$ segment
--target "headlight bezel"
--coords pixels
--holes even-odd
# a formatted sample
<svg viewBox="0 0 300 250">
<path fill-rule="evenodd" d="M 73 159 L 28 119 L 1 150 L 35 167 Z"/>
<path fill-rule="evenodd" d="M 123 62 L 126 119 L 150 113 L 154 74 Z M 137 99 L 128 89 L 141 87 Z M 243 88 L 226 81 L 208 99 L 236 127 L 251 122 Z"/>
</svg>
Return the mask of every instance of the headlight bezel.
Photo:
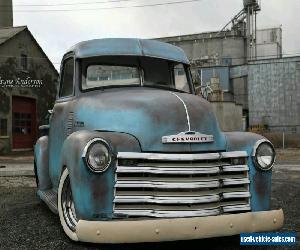
<svg viewBox="0 0 300 250">
<path fill-rule="evenodd" d="M 254 146 L 252 155 L 253 157 L 254 164 L 256 167 L 257 168 L 262 171 L 268 171 L 272 169 L 274 165 L 276 158 L 276 153 L 273 145 L 269 140 L 265 139 L 261 139 L 256 142 Z M 259 148 L 263 145 L 266 145 L 270 146 L 271 150 L 272 150 L 273 154 L 272 160 L 268 167 L 266 168 L 263 167 L 259 164 L 258 159 L 257 153 L 259 152 Z"/>
<path fill-rule="evenodd" d="M 112 160 L 112 150 L 108 142 L 105 140 L 101 138 L 95 138 L 88 141 L 88 142 L 85 146 L 82 154 L 82 158 L 84 161 L 89 170 L 93 172 L 94 173 L 102 173 L 106 171 L 111 164 Z M 97 144 L 101 144 L 105 146 L 108 152 L 109 160 L 106 164 L 104 168 L 100 169 L 95 169 L 97 168 L 93 167 L 89 161 L 89 153 L 92 147 Z"/>
</svg>

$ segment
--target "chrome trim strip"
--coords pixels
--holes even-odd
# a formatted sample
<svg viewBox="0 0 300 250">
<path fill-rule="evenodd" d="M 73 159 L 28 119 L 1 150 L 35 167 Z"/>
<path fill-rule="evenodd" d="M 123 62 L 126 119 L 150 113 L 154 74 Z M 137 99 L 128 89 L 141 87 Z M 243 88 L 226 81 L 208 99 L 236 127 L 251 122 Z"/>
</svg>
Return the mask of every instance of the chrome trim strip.
<svg viewBox="0 0 300 250">
<path fill-rule="evenodd" d="M 231 165 L 231 164 L 224 162 L 219 162 L 217 161 L 209 163 L 202 163 L 188 162 L 190 163 L 175 162 L 167 163 L 169 162 L 164 162 L 160 161 L 162 162 L 142 162 L 144 163 L 139 162 L 133 166 L 144 168 L 143 167 L 167 168 L 187 168 L 185 167 L 194 168 L 210 168 L 223 166 L 227 166 Z"/>
<path fill-rule="evenodd" d="M 216 188 L 220 186 L 220 184 L 219 180 L 208 181 L 188 182 L 170 182 L 150 181 L 126 181 L 122 180 L 124 181 L 117 181 L 115 185 L 116 188 L 149 188 L 170 189 L 185 189 L 206 188 Z"/>
<path fill-rule="evenodd" d="M 121 196 L 116 196 L 114 200 L 114 203 L 141 203 L 162 204 L 199 204 L 204 203 L 217 202 L 220 200 L 220 196 L 218 194 L 214 195 L 208 195 L 199 197 L 195 196 L 186 197 L 180 196 L 174 196 L 170 197 L 162 196 L 125 196 L 119 195 Z"/>
<path fill-rule="evenodd" d="M 248 165 L 229 165 L 227 166 L 222 166 L 223 173 L 224 172 L 235 172 L 244 171 L 248 171 L 249 169 Z"/>
<path fill-rule="evenodd" d="M 225 192 L 227 193 L 222 193 L 222 195 L 224 199 L 237 198 L 247 198 L 251 197 L 251 196 L 250 192 Z"/>
<path fill-rule="evenodd" d="M 232 185 L 236 185 L 249 184 L 250 182 L 248 178 L 229 178 L 227 179 L 223 179 L 222 181 L 224 186 Z"/>
<path fill-rule="evenodd" d="M 249 204 L 243 204 L 241 205 L 232 205 L 224 206 L 223 209 L 224 212 L 228 212 L 241 211 L 247 211 L 251 210 L 251 208 Z"/>
<path fill-rule="evenodd" d="M 246 151 L 233 151 L 229 152 L 221 152 L 221 158 L 235 158 L 244 157 L 248 157 L 248 155 Z"/>
<path fill-rule="evenodd" d="M 140 216 L 153 217 L 160 218 L 158 217 L 171 218 L 177 217 L 180 218 L 185 217 L 206 216 L 220 215 L 220 211 L 219 207 L 214 209 L 208 209 L 194 210 L 184 211 L 176 210 L 172 211 L 168 210 L 153 210 L 149 209 L 149 210 L 129 209 L 116 209 L 113 213 L 120 214 L 124 214 L 130 216 Z"/>
<path fill-rule="evenodd" d="M 246 157 L 248 156 L 246 151 L 235 151 L 231 152 L 212 153 L 200 154 L 175 154 L 153 153 L 148 153 L 126 152 L 119 152 L 117 156 L 120 159 L 138 159 L 157 160 L 162 160 L 179 161 L 183 161 L 204 160 L 218 160 L 224 158 L 231 158 Z"/>
<path fill-rule="evenodd" d="M 207 216 L 218 215 L 222 213 L 221 211 L 225 212 L 225 213 L 229 212 L 244 211 L 248 211 L 252 210 L 249 204 L 242 204 L 238 205 L 234 205 L 220 206 L 216 208 L 210 209 L 186 210 L 158 210 L 144 209 L 146 210 L 140 209 L 115 209 L 114 213 L 120 214 L 124 214 L 130 216 L 136 216 L 157 217 L 163 217 L 167 218 L 178 217 L 188 217 L 203 216 Z"/>
<path fill-rule="evenodd" d="M 190 167 L 140 167 L 133 166 L 133 167 L 122 166 L 118 166 L 116 172 L 119 173 L 140 173 L 161 174 L 176 174 L 174 175 L 181 174 L 185 175 L 192 174 L 217 174 L 221 171 L 219 167 L 198 167 L 200 168 Z"/>
<path fill-rule="evenodd" d="M 154 181 L 124 180 L 120 180 L 116 182 L 115 187 L 120 188 L 152 188 L 173 189 L 184 189 L 207 188 L 215 188 L 223 186 L 249 184 L 250 182 L 248 178 L 230 178 L 224 179 L 220 178 L 220 180 L 209 180 L 185 182 L 170 182 Z"/>
<path fill-rule="evenodd" d="M 183 98 L 181 98 L 176 94 L 172 92 L 169 92 L 178 98 L 182 103 L 184 107 L 186 114 L 187 121 L 188 125 L 188 131 L 191 131 L 190 120 L 190 119 L 187 107 L 185 103 L 182 99 Z"/>
<path fill-rule="evenodd" d="M 180 165 L 176 168 L 174 164 L 174 167 L 152 167 L 130 166 L 132 167 L 126 166 L 118 166 L 116 172 L 117 173 L 140 173 L 161 174 L 173 174 L 177 175 L 183 174 L 181 175 L 196 174 L 217 174 L 221 172 L 220 168 L 221 168 L 223 172 L 235 172 L 248 171 L 249 169 L 247 165 L 231 165 L 225 166 L 219 165 L 221 166 L 203 167 L 193 167 L 188 167 Z"/>
</svg>

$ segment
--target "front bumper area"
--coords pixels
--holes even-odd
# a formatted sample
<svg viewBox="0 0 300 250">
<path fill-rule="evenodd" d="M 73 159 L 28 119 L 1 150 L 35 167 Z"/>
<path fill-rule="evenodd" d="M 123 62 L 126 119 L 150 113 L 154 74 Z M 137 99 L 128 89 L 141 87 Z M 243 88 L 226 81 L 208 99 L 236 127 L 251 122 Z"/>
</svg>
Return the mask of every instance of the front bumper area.
<svg viewBox="0 0 300 250">
<path fill-rule="evenodd" d="M 218 237 L 234 235 L 241 233 L 252 232 L 265 232 L 277 230 L 283 226 L 284 217 L 282 209 L 278 210 L 245 213 L 225 215 L 202 217 L 185 218 L 133 220 L 103 221 L 89 221 L 79 220 L 76 230 L 76 234 L 79 241 L 95 243 L 126 243 L 149 242 L 171 241 Z"/>
</svg>

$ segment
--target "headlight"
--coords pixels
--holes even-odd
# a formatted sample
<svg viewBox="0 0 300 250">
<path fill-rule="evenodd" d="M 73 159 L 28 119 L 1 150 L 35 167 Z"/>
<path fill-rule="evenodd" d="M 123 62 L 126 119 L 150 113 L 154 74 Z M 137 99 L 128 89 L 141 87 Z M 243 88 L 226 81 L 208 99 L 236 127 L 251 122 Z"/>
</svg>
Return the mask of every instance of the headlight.
<svg viewBox="0 0 300 250">
<path fill-rule="evenodd" d="M 255 145 L 253 153 L 255 164 L 259 169 L 264 170 L 270 170 L 272 167 L 274 163 L 275 159 L 275 151 L 273 146 L 269 141 L 265 140 L 259 140 Z"/>
<path fill-rule="evenodd" d="M 82 156 L 89 168 L 94 172 L 103 172 L 107 169 L 111 162 L 111 151 L 109 146 L 107 142 L 104 140 L 100 138 L 96 138 L 88 142 L 83 152 L 83 156 Z"/>
</svg>

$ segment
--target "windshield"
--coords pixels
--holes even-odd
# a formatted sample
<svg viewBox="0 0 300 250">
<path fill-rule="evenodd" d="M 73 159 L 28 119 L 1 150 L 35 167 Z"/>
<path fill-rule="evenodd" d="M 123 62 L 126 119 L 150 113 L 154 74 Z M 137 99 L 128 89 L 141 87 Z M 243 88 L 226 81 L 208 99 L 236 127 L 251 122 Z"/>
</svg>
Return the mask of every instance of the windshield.
<svg viewBox="0 0 300 250">
<path fill-rule="evenodd" d="M 84 73 L 82 85 L 82 89 L 85 90 L 99 88 L 104 88 L 118 86 L 145 86 L 161 88 L 191 93 L 187 68 L 188 67 L 182 64 L 160 59 L 147 57 L 138 57 L 120 56 L 118 57 L 110 57 L 95 59 L 90 63 L 86 62 Z"/>
<path fill-rule="evenodd" d="M 102 87 L 114 85 L 114 86 L 119 85 L 140 85 L 140 80 L 139 71 L 137 67 L 118 66 L 104 65 L 92 65 L 87 68 L 87 77 L 86 84 L 84 87 L 85 89 L 92 88 Z"/>
</svg>

